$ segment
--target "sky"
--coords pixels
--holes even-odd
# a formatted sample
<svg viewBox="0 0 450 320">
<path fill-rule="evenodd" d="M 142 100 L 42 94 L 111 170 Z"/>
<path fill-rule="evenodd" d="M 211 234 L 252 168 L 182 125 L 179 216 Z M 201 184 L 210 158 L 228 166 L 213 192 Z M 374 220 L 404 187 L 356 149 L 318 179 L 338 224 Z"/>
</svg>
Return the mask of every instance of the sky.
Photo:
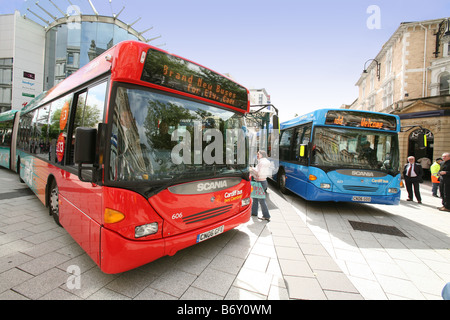
<svg viewBox="0 0 450 320">
<path fill-rule="evenodd" d="M 265 88 L 271 97 L 271 102 L 278 108 L 281 121 L 285 121 L 319 108 L 338 108 L 343 104 L 351 104 L 358 96 L 358 89 L 355 85 L 363 71 L 365 62 L 375 57 L 402 22 L 418 21 L 450 17 L 450 0 L 324 0 L 309 1 L 297 0 L 134 0 L 90 0 L 100 15 L 118 14 L 125 5 L 118 19 L 130 24 L 141 18 L 132 27 L 140 32 L 152 27 L 154 28 L 144 34 L 146 38 L 161 37 L 149 43 L 170 52 L 191 60 L 218 72 L 230 74 L 235 81 L 250 89 Z M 36 6 L 36 0 L 0 0 L 0 14 L 10 14 L 16 10 L 41 23 L 27 8 L 50 21 L 49 16 Z M 78 6 L 83 14 L 94 14 L 88 0 L 51 0 L 66 13 L 71 3 Z M 61 15 L 49 0 L 40 0 L 39 4 L 53 14 Z"/>
</svg>

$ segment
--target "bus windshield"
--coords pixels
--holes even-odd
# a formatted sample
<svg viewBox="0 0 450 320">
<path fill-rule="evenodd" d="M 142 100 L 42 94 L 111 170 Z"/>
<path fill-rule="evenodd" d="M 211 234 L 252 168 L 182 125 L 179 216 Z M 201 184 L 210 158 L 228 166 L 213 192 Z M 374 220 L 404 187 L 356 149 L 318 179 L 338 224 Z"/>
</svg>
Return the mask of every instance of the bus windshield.
<svg viewBox="0 0 450 320">
<path fill-rule="evenodd" d="M 394 175 L 398 174 L 399 170 L 398 138 L 397 133 L 376 132 L 367 130 L 359 130 L 324 127 L 316 127 L 313 140 L 313 148 L 312 152 L 311 165 L 323 168 L 333 169 L 337 167 L 342 168 L 349 168 L 375 170 L 382 171 L 388 174 Z"/>
<path fill-rule="evenodd" d="M 233 175 L 242 175 L 247 169 L 247 156 L 244 151 L 244 156 L 240 155 L 238 150 L 245 150 L 245 123 L 243 114 L 176 96 L 165 94 L 149 89 L 124 85 L 120 85 L 116 89 L 113 102 L 114 107 L 109 168 L 109 179 L 113 182 L 143 182 L 155 184 L 165 184 L 171 181 L 202 179 Z M 227 134 L 240 136 L 233 143 L 228 143 Z"/>
</svg>

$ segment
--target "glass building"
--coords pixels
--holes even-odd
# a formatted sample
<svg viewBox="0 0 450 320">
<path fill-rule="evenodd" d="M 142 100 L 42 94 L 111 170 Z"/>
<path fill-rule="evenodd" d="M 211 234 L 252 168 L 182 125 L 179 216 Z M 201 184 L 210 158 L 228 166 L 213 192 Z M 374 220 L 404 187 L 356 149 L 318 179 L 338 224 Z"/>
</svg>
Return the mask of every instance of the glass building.
<svg viewBox="0 0 450 320">
<path fill-rule="evenodd" d="M 121 21 L 112 17 L 100 16 L 79 15 L 61 18 L 49 25 L 46 32 L 45 51 L 44 78 L 44 91 L 49 89 L 63 80 L 81 67 L 85 65 L 99 55 L 119 42 L 126 40 L 136 40 L 145 41 L 144 37 L 136 31 Z"/>
<path fill-rule="evenodd" d="M 134 40 L 149 42 L 162 36 L 158 36 L 148 40 L 142 35 L 152 28 L 139 32 L 132 27 L 140 18 L 129 25 L 117 18 L 125 7 L 118 14 L 102 15 L 97 12 L 89 1 L 95 14 L 85 14 L 89 9 L 88 2 L 80 0 L 71 0 L 79 5 L 61 0 L 53 0 L 41 4 L 33 0 L 24 0 L 21 8 L 10 14 L 0 14 L 0 112 L 12 109 L 20 109 L 43 91 L 48 90 L 69 76 L 80 68 L 111 47 L 124 40 Z"/>
</svg>

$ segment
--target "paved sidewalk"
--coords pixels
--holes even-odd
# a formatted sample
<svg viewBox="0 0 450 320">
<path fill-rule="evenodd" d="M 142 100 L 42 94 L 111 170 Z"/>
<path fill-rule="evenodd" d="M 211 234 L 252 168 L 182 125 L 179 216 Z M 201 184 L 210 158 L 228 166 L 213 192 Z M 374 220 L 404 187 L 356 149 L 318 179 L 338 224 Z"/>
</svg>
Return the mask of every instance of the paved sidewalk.
<svg viewBox="0 0 450 320">
<path fill-rule="evenodd" d="M 269 206 L 272 219 L 270 223 L 253 218 L 249 223 L 219 236 L 179 252 L 174 257 L 165 257 L 139 268 L 117 275 L 105 275 L 62 228 L 56 226 L 47 209 L 11 171 L 0 168 L 0 299 L 159 299 L 209 299 L 228 300 L 259 299 L 266 300 L 309 299 L 364 299 L 291 204 L 275 191 L 270 191 Z M 75 279 L 70 272 L 74 267 L 82 272 L 80 278 Z"/>
<path fill-rule="evenodd" d="M 286 198 L 334 260 L 344 272 L 365 299 L 376 300 L 399 300 L 403 299 L 420 300 L 442 300 L 442 290 L 446 283 L 450 282 L 450 214 L 435 209 L 442 206 L 441 199 L 432 197 L 430 183 L 426 182 L 420 186 L 423 204 L 406 201 L 406 192 L 403 188 L 400 206 L 317 203 L 307 202 L 295 196 L 286 196 Z M 387 226 L 395 228 L 404 235 L 390 235 L 383 231 L 373 232 L 358 231 L 353 228 L 350 221 L 362 222 L 371 227 Z"/>
</svg>

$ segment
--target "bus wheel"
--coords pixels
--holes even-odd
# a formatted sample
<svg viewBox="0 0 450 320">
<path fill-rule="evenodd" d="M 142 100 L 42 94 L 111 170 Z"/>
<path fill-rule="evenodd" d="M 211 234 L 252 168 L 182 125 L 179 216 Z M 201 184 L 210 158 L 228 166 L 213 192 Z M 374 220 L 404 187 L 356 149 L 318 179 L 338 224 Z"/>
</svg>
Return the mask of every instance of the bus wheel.
<svg viewBox="0 0 450 320">
<path fill-rule="evenodd" d="M 61 226 L 59 219 L 59 192 L 58 187 L 56 183 L 57 182 L 53 180 L 51 185 L 49 201 L 49 211 L 50 215 L 52 215 L 57 225 Z"/>
<path fill-rule="evenodd" d="M 286 184 L 286 176 L 284 172 L 280 172 L 278 175 L 278 186 L 280 190 L 283 194 L 285 194 L 287 193 Z"/>
</svg>

